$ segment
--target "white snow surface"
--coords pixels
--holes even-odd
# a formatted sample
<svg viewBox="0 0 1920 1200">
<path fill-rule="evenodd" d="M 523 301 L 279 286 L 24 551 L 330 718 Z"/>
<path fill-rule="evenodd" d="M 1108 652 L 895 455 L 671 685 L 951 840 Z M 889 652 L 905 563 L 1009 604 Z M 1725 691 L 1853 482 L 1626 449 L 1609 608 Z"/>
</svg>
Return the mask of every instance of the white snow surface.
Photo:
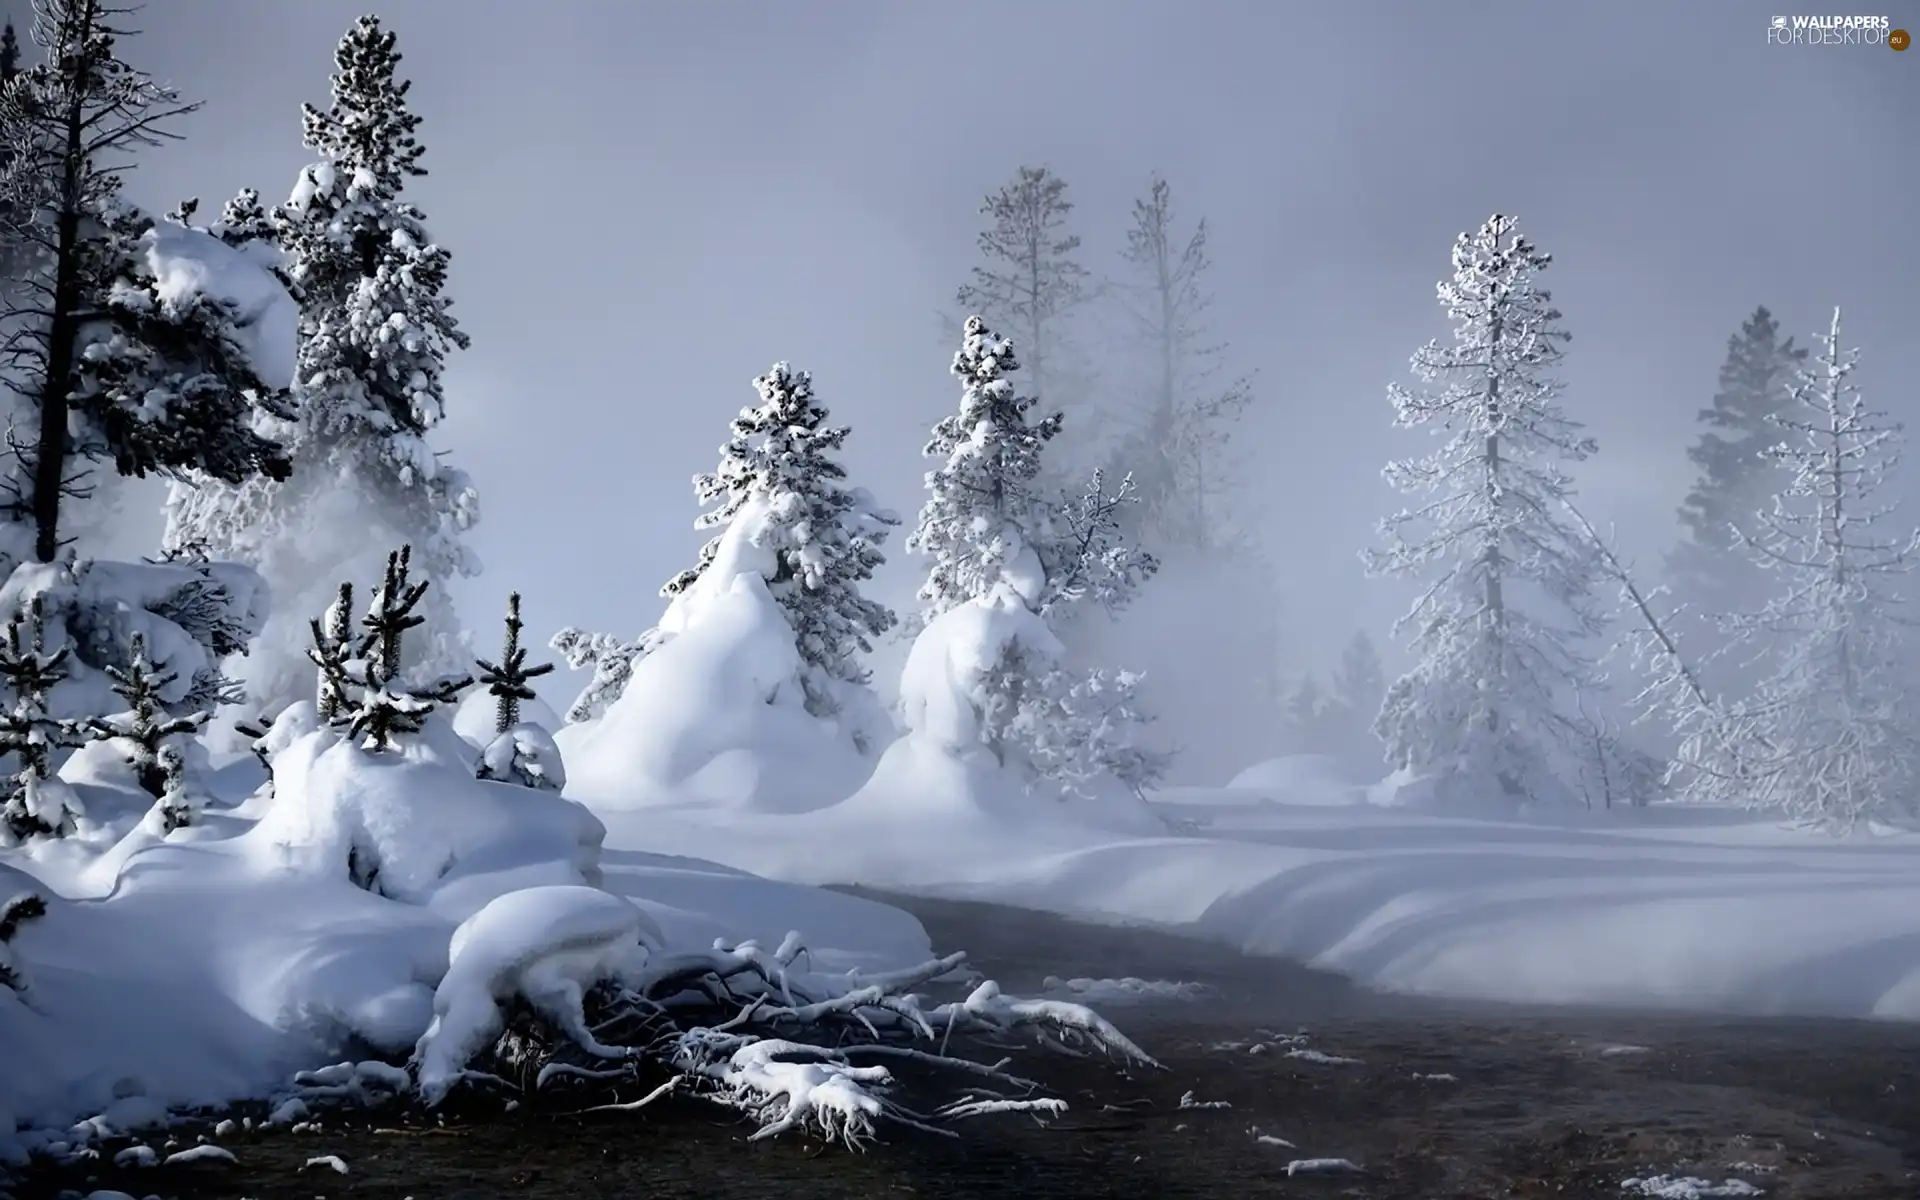
<svg viewBox="0 0 1920 1200">
<path fill-rule="evenodd" d="M 96 825 L 49 847 L 0 851 L 0 902 L 30 890 L 47 899 L 47 915 L 21 924 L 8 948 L 28 987 L 24 996 L 0 987 L 0 1161 L 47 1142 L 153 1125 L 169 1107 L 271 1095 L 299 1071 L 337 1062 L 361 1045 L 395 1057 L 409 1053 L 434 1023 L 513 972 L 563 986 L 567 955 L 518 963 L 514 943 L 566 943 L 581 923 L 619 913 L 618 927 L 678 949 L 705 950 L 718 938 L 776 943 L 798 930 L 816 970 L 899 969 L 931 958 L 928 935 L 910 915 L 869 901 L 763 879 L 708 862 L 653 853 L 650 840 L 602 843 L 602 824 L 580 806 L 549 793 L 472 779 L 469 748 L 442 722 L 405 753 L 374 755 L 336 743 L 298 705 L 277 725 L 273 791 L 246 795 L 259 773 L 206 812 L 200 824 L 162 838 L 141 823 L 147 807 L 106 771 L 77 771 Z M 349 881 L 349 864 L 380 867 L 372 892 Z M 245 772 L 244 762 L 219 777 L 228 785 Z"/>
<path fill-rule="evenodd" d="M 153 272 L 160 302 L 177 306 L 197 297 L 208 297 L 233 306 L 235 325 L 254 370 L 268 386 L 279 389 L 291 388 L 296 369 L 299 308 L 272 270 L 276 250 L 263 241 L 236 248 L 204 230 L 161 220 L 142 238 L 149 269 Z"/>
<path fill-rule="evenodd" d="M 813 883 L 856 883 L 910 893 L 987 900 L 1098 921 L 1158 925 L 1330 969 L 1382 989 L 1467 999 L 1920 1020 L 1920 836 L 1841 840 L 1713 810 L 1657 810 L 1577 821 L 1469 820 L 1370 805 L 1249 807 L 1241 794 L 1222 792 L 1210 806 L 1191 788 L 1180 811 L 1203 817 L 1202 836 L 1128 836 L 1063 820 L 1009 819 L 1005 794 L 991 805 L 980 796 L 999 782 L 907 738 L 890 750 L 872 784 L 846 803 L 820 812 L 749 824 L 686 809 L 663 814 L 646 828 L 652 844 L 718 859 L 769 876 Z M 611 830 L 621 831 L 622 816 L 605 813 Z"/>
<path fill-rule="evenodd" d="M 561 727 L 555 738 L 567 766 L 569 795 L 608 810 L 682 804 L 730 808 L 746 813 L 803 811 L 832 804 L 856 789 L 875 766 L 837 721 L 808 714 L 799 680 L 800 662 L 790 626 L 756 572 L 735 575 L 723 590 L 713 583 L 739 521 L 723 544 L 723 555 L 690 590 L 677 597 L 659 627 L 672 635 L 657 649 L 636 663 L 622 696 L 597 720 Z"/>
</svg>

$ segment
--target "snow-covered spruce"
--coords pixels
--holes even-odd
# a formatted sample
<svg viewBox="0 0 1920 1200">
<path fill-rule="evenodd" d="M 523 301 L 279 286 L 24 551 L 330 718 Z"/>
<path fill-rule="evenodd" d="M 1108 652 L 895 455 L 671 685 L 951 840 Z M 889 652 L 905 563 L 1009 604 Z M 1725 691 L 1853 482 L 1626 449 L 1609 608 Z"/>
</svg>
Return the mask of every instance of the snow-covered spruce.
<svg viewBox="0 0 1920 1200">
<path fill-rule="evenodd" d="M 561 755 L 548 730 L 521 720 L 521 704 L 538 699 L 530 681 L 554 671 L 554 663 L 527 664 L 528 650 L 521 645 L 520 595 L 516 592 L 509 595 L 504 645 L 499 663 L 475 660 L 482 671 L 477 680 L 496 701 L 494 737 L 483 749 L 476 771 L 478 778 L 557 792 L 565 788 L 566 778 Z"/>
<path fill-rule="evenodd" d="M 176 764 L 183 762 L 172 742 L 198 734 L 212 715 L 205 709 L 174 717 L 166 712 L 160 698 L 178 677 L 149 661 L 144 634 L 135 633 L 132 640 L 127 668 L 106 667 L 115 694 L 125 706 L 125 711 L 102 718 L 92 718 L 86 723 L 94 732 L 123 751 L 139 785 L 158 801 L 178 788 L 170 785 L 169 770 L 162 757 L 169 749 Z M 174 816 L 184 823 L 184 812 Z"/>
<path fill-rule="evenodd" d="M 1010 375 L 1021 367 L 1010 340 L 996 335 L 978 315 L 968 317 L 951 370 L 964 384 L 959 410 L 937 423 L 922 453 L 941 462 L 926 478 L 927 498 L 905 548 L 932 560 L 919 594 L 924 622 L 969 601 L 985 596 L 1005 581 L 1035 610 L 1044 602 L 1045 568 L 1039 550 L 1055 533 L 1054 508 L 1039 483 L 1043 448 L 1060 433 L 1062 420 L 1058 412 L 1034 419 L 1038 399 L 1018 395 Z"/>
<path fill-rule="evenodd" d="M 699 581 L 724 546 L 726 528 L 750 514 L 757 519 L 754 546 L 771 557 L 767 588 L 792 625 L 803 666 L 808 711 L 824 717 L 839 711 L 835 696 L 839 684 L 863 685 L 869 674 L 863 661 L 874 640 L 896 624 L 892 610 L 860 594 L 860 587 L 886 559 L 880 548 L 899 518 L 878 507 L 867 490 L 845 486 L 846 471 L 831 456 L 842 449 L 850 428 L 827 424 L 828 410 L 816 401 L 810 375 L 781 361 L 752 382 L 761 402 L 736 416 L 717 471 L 694 478 L 700 503 L 715 506 L 697 518 L 696 527 L 722 530 L 701 549 L 698 565 L 677 575 L 662 588 L 663 596 L 680 596 Z"/>
<path fill-rule="evenodd" d="M 1887 530 L 1895 511 L 1883 490 L 1900 457 L 1901 427 L 1868 407 L 1853 378 L 1858 352 L 1843 348 L 1838 308 L 1814 355 L 1790 388 L 1791 407 L 1771 417 L 1782 439 L 1770 453 L 1791 479 L 1740 542 L 1778 580 L 1775 598 L 1757 611 L 1726 617 L 1723 628 L 1737 646 L 1766 650 L 1766 676 L 1752 694 L 1722 707 L 1721 720 L 1702 723 L 1679 751 L 1689 798 L 1781 810 L 1797 820 L 1842 833 L 1871 822 L 1910 823 L 1920 818 L 1914 791 L 1916 740 L 1909 721 L 1913 695 L 1899 666 L 1905 600 L 1899 581 L 1920 566 L 1920 530 Z"/>
<path fill-rule="evenodd" d="M 409 686 L 403 668 L 406 633 L 425 622 L 415 611 L 432 582 L 410 578 L 410 546 L 390 553 L 382 582 L 374 592 L 361 622 L 365 632 L 347 658 L 337 642 L 335 622 L 310 621 L 314 641 L 310 658 L 323 673 L 322 703 L 338 703 L 327 723 L 343 727 L 356 743 L 377 752 L 392 747 L 399 736 L 421 732 L 427 718 L 440 706 L 452 704 L 473 681 L 471 676 L 442 676 Z M 336 606 L 351 601 L 351 591 L 343 585 Z"/>
<path fill-rule="evenodd" d="M 651 919 L 624 899 L 585 886 L 527 888 L 501 897 L 468 918 L 453 935 L 447 973 L 436 993 L 434 1021 L 417 1046 L 411 1063 L 421 1100 L 436 1107 L 462 1086 L 537 1091 L 570 1081 L 650 1087 L 638 1099 L 603 1107 L 634 1110 L 673 1093 L 699 1097 L 743 1113 L 758 1124 L 756 1139 L 796 1130 L 858 1147 L 886 1121 L 942 1133 L 956 1120 L 995 1113 L 1061 1111 L 1063 1102 L 1035 1095 L 1037 1085 L 1006 1072 L 1007 1062 L 981 1063 L 953 1054 L 953 1038 L 1026 1032 L 1047 1046 L 1096 1050 L 1143 1067 L 1158 1064 L 1110 1024 L 1081 1004 L 1009 998 L 988 981 L 960 1000 L 929 1006 L 916 991 L 964 966 L 965 954 L 953 954 L 907 970 L 874 975 L 827 976 L 801 967 L 805 947 L 796 933 L 770 954 L 751 941 L 694 953 L 669 952 Z M 969 1084 L 958 1099 L 930 1111 L 910 1107 L 901 1095 L 888 1063 L 950 1073 Z"/>
<path fill-rule="evenodd" d="M 1425 580 L 1423 591 L 1396 631 L 1409 631 L 1414 666 L 1390 686 L 1374 728 L 1393 768 L 1433 779 L 1443 803 L 1520 803 L 1564 797 L 1568 762 L 1584 754 L 1593 732 L 1575 711 L 1572 697 L 1596 684 L 1595 666 L 1579 646 L 1603 627 L 1592 596 L 1598 572 L 1591 544 L 1571 528 L 1560 506 L 1573 488 L 1565 466 L 1593 454 L 1595 443 L 1559 406 L 1562 383 L 1553 377 L 1568 337 L 1538 276 L 1552 260 L 1498 213 L 1472 233 L 1459 235 L 1452 253 L 1454 275 L 1439 285 L 1439 297 L 1455 327 L 1452 347 L 1431 341 L 1412 358 L 1413 372 L 1438 390 L 1390 389 L 1398 428 L 1435 427 L 1447 440 L 1427 457 L 1391 463 L 1385 476 L 1396 489 L 1423 499 L 1381 523 L 1389 545 L 1365 556 L 1374 574 Z"/>
<path fill-rule="evenodd" d="M 190 547 L 256 567 L 273 587 L 281 613 L 264 630 L 247 670 L 252 702 L 273 712 L 310 694 L 313 678 L 303 621 L 292 616 L 322 607 L 325 582 L 378 569 L 366 554 L 368 528 L 378 529 L 373 544 L 412 544 L 416 568 L 435 584 L 420 610 L 423 624 L 409 641 L 406 668 L 428 675 L 458 672 L 472 656 L 446 588 L 451 579 L 476 573 L 478 561 L 461 539 L 478 519 L 478 496 L 466 473 L 445 464 L 426 440 L 444 412 L 443 372 L 448 355 L 468 345 L 445 296 L 450 254 L 433 240 L 422 213 L 403 197 L 407 180 L 422 173 L 418 115 L 411 110 L 393 33 L 367 16 L 348 30 L 335 51 L 331 106 L 304 109 L 304 139 L 318 160 L 303 168 L 287 202 L 264 214 L 244 198 L 230 206 L 221 236 L 262 257 L 277 250 L 300 300 L 295 415 L 272 429 L 292 459 L 289 479 L 222 486 L 205 481 L 174 487 L 169 500 L 167 547 Z"/>
<path fill-rule="evenodd" d="M 9 620 L 0 647 L 0 683 L 6 690 L 7 707 L 0 715 L 0 752 L 11 757 L 15 769 L 5 782 L 4 800 L 0 804 L 0 839 L 18 840 L 37 835 L 58 835 L 71 832 L 82 810 L 76 793 L 54 774 L 54 754 L 82 743 L 81 730 L 74 722 L 55 718 L 50 707 L 52 690 L 66 679 L 70 649 L 63 645 L 49 651 L 44 634 L 46 622 L 41 599 L 35 595 L 22 613 Z"/>
</svg>

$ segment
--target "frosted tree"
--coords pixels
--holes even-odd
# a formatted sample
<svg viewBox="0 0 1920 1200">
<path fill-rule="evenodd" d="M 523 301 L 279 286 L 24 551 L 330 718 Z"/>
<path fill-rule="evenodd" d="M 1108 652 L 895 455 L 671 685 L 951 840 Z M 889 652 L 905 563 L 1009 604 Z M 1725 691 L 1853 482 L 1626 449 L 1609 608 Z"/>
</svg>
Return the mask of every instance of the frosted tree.
<svg viewBox="0 0 1920 1200">
<path fill-rule="evenodd" d="M 1565 465 L 1590 456 L 1596 446 L 1558 403 L 1563 385 L 1553 376 L 1568 336 L 1537 275 L 1552 262 L 1503 215 L 1495 215 L 1476 231 L 1459 236 L 1452 253 L 1454 276 L 1438 284 L 1438 296 L 1455 328 L 1451 347 L 1430 341 L 1412 359 L 1412 370 L 1431 390 L 1391 389 L 1397 428 L 1434 427 L 1446 440 L 1429 456 L 1392 463 L 1385 472 L 1391 485 L 1421 501 L 1381 523 L 1388 546 L 1365 554 L 1372 573 L 1421 581 L 1421 594 L 1395 631 L 1407 631 L 1415 665 L 1389 687 L 1374 728 L 1393 767 L 1438 777 L 1442 793 L 1466 800 L 1497 798 L 1513 804 L 1558 793 L 1556 760 L 1579 749 L 1589 732 L 1567 699 L 1594 684 L 1593 665 L 1578 646 L 1602 627 L 1592 597 L 1597 568 L 1592 547 L 1569 525 L 1559 502 L 1573 490 Z"/>
<path fill-rule="evenodd" d="M 503 735 L 521 723 L 521 704 L 538 699 L 531 681 L 550 673 L 556 668 L 553 663 L 528 664 L 528 651 L 519 640 L 524 626 L 520 616 L 520 593 L 514 592 L 509 595 L 503 651 L 497 664 L 481 658 L 475 661 L 482 671 L 477 680 L 496 701 L 495 733 Z"/>
<path fill-rule="evenodd" d="M 632 672 L 633 664 L 643 658 L 665 640 L 665 634 L 655 628 L 630 641 L 612 635 L 568 627 L 555 634 L 549 644 L 573 670 L 591 670 L 590 679 L 563 716 L 566 723 L 573 724 L 598 719 L 624 691 Z"/>
<path fill-rule="evenodd" d="M 1225 344 L 1215 341 L 1210 328 L 1211 295 L 1205 281 L 1212 264 L 1208 251 L 1209 226 L 1202 218 L 1183 237 L 1175 220 L 1169 183 L 1157 176 L 1135 205 L 1123 257 L 1129 271 L 1115 291 L 1149 362 L 1142 380 L 1145 413 L 1138 429 L 1121 443 L 1117 456 L 1137 481 L 1142 502 L 1140 511 L 1149 541 L 1167 548 L 1206 550 L 1232 540 L 1225 496 L 1232 488 L 1232 466 L 1228 458 L 1228 434 L 1252 399 L 1252 379 L 1225 375 Z"/>
<path fill-rule="evenodd" d="M 1782 434 L 1773 419 L 1791 406 L 1789 390 L 1808 350 L 1780 337 L 1778 322 L 1765 307 L 1759 307 L 1730 339 L 1711 406 L 1700 411 L 1699 420 L 1705 427 L 1687 455 L 1700 472 L 1678 514 L 1687 534 L 1668 564 L 1689 598 L 1716 611 L 1734 607 L 1740 599 L 1765 583 L 1740 547 L 1740 535 L 1754 532 L 1758 514 L 1769 506 L 1774 494 L 1791 479 L 1770 453 Z"/>
<path fill-rule="evenodd" d="M 829 411 L 816 400 L 809 374 L 781 362 L 753 381 L 760 403 L 742 410 L 734 420 L 717 470 L 693 480 L 701 504 L 714 506 L 697 518 L 696 527 L 722 530 L 702 548 L 697 566 L 675 576 L 661 590 L 667 597 L 683 593 L 705 574 L 727 541 L 726 531 L 739 520 L 754 522 L 746 537 L 753 547 L 771 558 L 767 586 L 793 628 L 806 675 L 803 680 L 809 711 L 822 716 L 838 710 L 833 694 L 836 683 L 865 684 L 869 674 L 861 658 L 897 620 L 891 609 L 862 595 L 860 587 L 885 560 L 881 547 L 899 518 L 877 506 L 866 489 L 847 487 L 845 469 L 832 457 L 842 450 L 850 428 L 828 424 Z"/>
<path fill-rule="evenodd" d="M 1741 541 L 1758 563 L 1778 575 L 1780 591 L 1759 611 L 1727 619 L 1728 631 L 1740 646 L 1767 650 L 1768 673 L 1751 697 L 1731 706 L 1725 719 L 1683 750 L 1692 797 L 1782 809 L 1797 819 L 1843 832 L 1869 821 L 1910 821 L 1920 816 L 1916 798 L 1911 698 L 1898 665 L 1906 599 L 1899 582 L 1920 564 L 1920 532 L 1887 533 L 1895 509 L 1883 493 L 1890 473 L 1901 461 L 1902 427 L 1869 408 L 1853 379 L 1858 352 L 1842 348 L 1841 313 L 1837 308 L 1815 354 L 1789 389 L 1792 406 L 1772 419 L 1782 438 L 1770 454 L 1791 480 Z"/>
<path fill-rule="evenodd" d="M 337 46 L 330 108 L 305 107 L 303 140 L 318 160 L 302 169 L 290 199 L 263 218 L 241 197 L 221 235 L 243 241 L 264 237 L 269 225 L 302 301 L 295 419 L 282 431 L 293 460 L 293 477 L 283 485 L 176 487 L 169 503 L 168 546 L 191 544 L 257 567 L 275 589 L 284 615 L 318 607 L 314 586 L 351 574 L 361 559 L 369 519 L 415 548 L 415 567 L 437 586 L 423 598 L 422 627 L 408 641 L 409 665 L 430 674 L 458 671 L 471 657 L 446 584 L 480 569 L 461 535 L 478 520 L 477 495 L 465 473 L 444 464 L 426 439 L 444 415 L 443 373 L 448 355 L 470 344 L 453 317 L 446 287 L 451 254 L 433 240 L 422 212 L 403 195 L 408 180 L 425 174 L 408 81 L 400 78 L 395 38 L 374 16 L 357 21 Z M 312 687 L 299 630 L 274 628 L 264 635 L 251 676 L 256 701 L 271 708 L 302 696 Z"/>
<path fill-rule="evenodd" d="M 70 649 L 48 647 L 45 636 L 46 616 L 40 598 L 35 596 L 6 626 L 0 645 L 0 683 L 7 695 L 7 707 L 0 711 L 0 754 L 11 758 L 12 773 L 4 781 L 5 791 L 0 800 L 0 840 L 18 840 L 41 835 L 71 834 L 82 810 L 76 793 L 54 774 L 56 753 L 81 744 L 85 740 L 73 723 L 54 716 L 50 693 L 69 676 Z"/>
<path fill-rule="evenodd" d="M 140 786 L 157 800 L 165 798 L 170 784 L 162 753 L 180 740 L 196 735 L 212 716 L 206 709 L 176 716 L 168 711 L 163 698 L 178 676 L 150 660 L 144 636 L 136 632 L 131 639 L 128 667 L 107 667 L 112 689 L 126 709 L 119 714 L 86 722 L 96 736 L 110 740 L 123 750 Z"/>
<path fill-rule="evenodd" d="M 122 476 L 201 476 L 228 483 L 285 476 L 289 463 L 279 447 L 255 430 L 256 417 L 284 415 L 276 391 L 260 378 L 246 352 L 233 303 L 155 276 L 155 221 L 122 198 L 122 179 L 137 152 L 172 138 L 168 125 L 195 108 L 118 57 L 118 19 L 131 10 L 100 0 L 35 0 L 35 37 L 50 53 L 0 92 L 0 143 L 6 147 L 0 202 L 10 213 L 20 255 L 11 287 L 0 291 L 0 367 L 22 404 L 7 438 L 11 468 L 0 489 L 7 516 L 30 529 L 33 557 L 53 562 L 64 543 L 62 501 L 87 496 L 93 463 L 109 462 Z"/>
<path fill-rule="evenodd" d="M 1363 630 L 1356 632 L 1343 651 L 1338 667 L 1333 676 L 1333 693 L 1337 702 L 1353 715 L 1369 722 L 1377 712 L 1386 690 L 1384 670 L 1378 651 L 1371 638 Z"/>
<path fill-rule="evenodd" d="M 1038 399 L 1017 394 L 1010 376 L 1021 367 L 1010 341 L 995 334 L 980 315 L 969 316 L 951 370 L 964 384 L 960 409 L 937 423 L 922 453 L 941 462 L 926 478 L 927 495 L 916 527 L 906 540 L 907 550 L 933 559 L 919 595 L 925 620 L 991 592 L 1000 582 L 1008 582 L 1032 608 L 1042 603 L 1046 580 L 1040 547 L 1053 539 L 1057 518 L 1039 480 L 1044 448 L 1061 430 L 1060 414 L 1037 415 Z"/>
<path fill-rule="evenodd" d="M 400 736 L 420 732 L 436 709 L 457 702 L 462 691 L 474 683 L 470 675 L 438 675 L 411 684 L 405 665 L 405 636 L 426 622 L 417 610 L 433 581 L 410 578 L 411 546 L 389 554 L 382 580 L 374 590 L 360 624 L 363 632 L 348 655 L 342 651 L 334 618 L 309 622 L 315 645 L 311 660 L 322 673 L 322 702 L 338 697 L 328 724 L 344 728 L 354 743 L 371 752 L 394 749 Z M 342 585 L 336 611 L 350 601 L 351 591 Z"/>
<path fill-rule="evenodd" d="M 959 307 L 1014 335 L 1019 340 L 1035 393 L 1057 408 L 1086 382 L 1071 340 L 1069 321 L 1090 296 L 1091 276 L 1079 259 L 1081 239 L 1068 230 L 1074 205 L 1067 197 L 1067 183 L 1047 168 L 1021 166 L 1010 183 L 986 197 L 979 212 L 991 220 L 977 240 L 981 261 L 972 269 L 971 280 L 956 291 Z"/>
</svg>

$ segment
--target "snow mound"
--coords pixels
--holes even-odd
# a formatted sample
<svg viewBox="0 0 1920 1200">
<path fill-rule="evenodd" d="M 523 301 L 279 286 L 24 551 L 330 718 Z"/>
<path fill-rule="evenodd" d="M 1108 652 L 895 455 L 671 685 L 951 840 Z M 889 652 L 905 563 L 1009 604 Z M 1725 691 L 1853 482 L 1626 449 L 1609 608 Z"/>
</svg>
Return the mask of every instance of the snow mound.
<svg viewBox="0 0 1920 1200">
<path fill-rule="evenodd" d="M 633 979 L 645 963 L 648 948 L 659 949 L 665 940 L 657 924 L 626 899 L 584 886 L 551 886 L 521 890 L 494 899 L 463 922 L 451 937 L 448 969 L 435 992 L 433 1021 L 417 1045 L 414 1057 L 421 1093 L 430 1105 L 438 1104 L 463 1076 L 465 1065 L 500 1036 L 507 1021 L 501 1004 L 518 996 L 582 1044 L 596 1045 L 582 1010 L 586 993 L 599 981 Z"/>
<path fill-rule="evenodd" d="M 1012 588 L 1004 584 L 987 596 L 959 605 L 933 619 L 916 638 L 902 674 L 898 703 L 907 732 L 890 746 L 865 785 L 836 809 L 844 818 L 893 823 L 929 822 L 927 830 L 954 823 L 1018 828 L 1054 824 L 1149 836 L 1167 834 L 1167 826 L 1147 805 L 1116 784 L 1090 797 L 1063 793 L 1002 763 L 982 740 L 985 679 L 1008 645 L 1016 643 L 1038 655 L 1057 655 L 1063 648 L 1042 619 L 1030 611 Z"/>
<path fill-rule="evenodd" d="M 830 805 L 855 790 L 874 767 L 836 723 L 807 713 L 799 678 L 801 664 L 790 626 L 760 577 L 750 571 L 734 576 L 723 591 L 709 582 L 721 574 L 724 554 L 669 607 L 673 635 L 635 664 L 624 691 L 600 719 L 566 726 L 555 736 L 568 768 L 567 794 L 606 810 L 689 803 L 776 812 L 806 811 Z"/>
<path fill-rule="evenodd" d="M 483 749 L 494 741 L 496 736 L 497 700 L 482 687 L 477 687 L 465 693 L 449 715 L 449 721 L 454 731 L 477 750 Z M 520 718 L 522 723 L 536 725 L 550 732 L 563 729 L 565 724 L 560 715 L 543 700 L 536 699 L 520 703 Z"/>
<path fill-rule="evenodd" d="M 1227 785 L 1229 791 L 1264 792 L 1264 798 L 1286 804 L 1318 806 L 1363 804 L 1368 800 L 1366 787 L 1348 777 L 1347 770 L 1338 758 L 1324 754 L 1302 754 L 1273 758 L 1250 767 L 1236 775 Z"/>
<path fill-rule="evenodd" d="M 262 864 L 314 877 L 347 880 L 388 898 L 431 907 L 448 919 L 461 920 L 506 891 L 540 884 L 597 883 L 604 826 L 584 807 L 551 793 L 472 778 L 463 763 L 440 760 L 431 749 L 411 744 L 398 753 L 370 754 L 324 730 L 301 735 L 273 758 L 273 800 L 245 839 Z"/>
<path fill-rule="evenodd" d="M 292 387 L 296 371 L 299 307 L 272 269 L 277 251 L 262 241 L 235 248 L 207 231 L 171 222 L 157 222 L 143 238 L 143 250 L 162 305 L 184 306 L 200 296 L 222 302 L 233 309 L 235 326 L 255 373 L 270 387 L 280 390 Z"/>
</svg>

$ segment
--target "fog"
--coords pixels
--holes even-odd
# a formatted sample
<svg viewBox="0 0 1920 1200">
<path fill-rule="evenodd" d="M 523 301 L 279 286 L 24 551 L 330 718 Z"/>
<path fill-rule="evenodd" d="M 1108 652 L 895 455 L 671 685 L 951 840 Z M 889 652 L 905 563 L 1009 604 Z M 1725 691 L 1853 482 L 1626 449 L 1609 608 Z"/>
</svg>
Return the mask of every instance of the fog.
<svg viewBox="0 0 1920 1200">
<path fill-rule="evenodd" d="M 455 259 L 451 295 L 474 348 L 453 358 L 440 444 L 481 486 L 485 518 L 472 537 L 487 571 L 457 589 L 468 622 L 487 630 L 506 590 L 521 587 L 531 631 L 576 624 L 630 635 L 654 621 L 658 586 L 696 551 L 691 474 L 708 469 L 752 378 L 778 358 L 809 369 L 836 418 L 852 425 L 849 471 L 904 514 L 917 508 L 925 428 L 956 401 L 940 317 L 972 263 L 980 200 L 1023 164 L 1046 164 L 1068 181 L 1089 266 L 1115 270 L 1128 210 L 1154 170 L 1169 178 L 1182 219 L 1210 220 L 1219 329 L 1234 370 L 1256 372 L 1256 401 L 1233 439 L 1250 466 L 1237 505 L 1279 571 L 1286 665 L 1323 671 L 1358 625 L 1381 637 L 1407 600 L 1401 586 L 1366 579 L 1356 554 L 1397 501 L 1379 480 L 1383 461 L 1425 443 L 1393 432 L 1385 390 L 1418 345 L 1448 328 L 1432 294 L 1455 234 L 1505 210 L 1558 260 L 1546 278 L 1572 332 L 1566 404 L 1602 444 L 1578 475 L 1587 509 L 1651 562 L 1674 536 L 1673 513 L 1692 476 L 1683 456 L 1731 332 L 1761 303 L 1804 343 L 1834 304 L 1844 305 L 1870 400 L 1910 415 L 1920 281 L 1920 56 L 1864 47 L 1772 47 L 1760 12 L 1708 6 L 997 2 L 659 5 L 404 0 L 381 12 L 399 36 L 431 174 L 409 190 Z M 332 45 L 366 1 L 165 0 L 149 7 L 127 57 L 206 105 L 132 177 L 134 198 L 160 208 L 193 194 L 214 206 L 243 185 L 282 198 L 303 162 L 298 105 L 325 101 Z M 121 534 L 145 547 L 159 531 L 136 507 Z M 895 599 L 914 582 L 895 541 Z M 1920 5 L 1898 3 L 1892 24 L 1920 25 Z"/>
</svg>

